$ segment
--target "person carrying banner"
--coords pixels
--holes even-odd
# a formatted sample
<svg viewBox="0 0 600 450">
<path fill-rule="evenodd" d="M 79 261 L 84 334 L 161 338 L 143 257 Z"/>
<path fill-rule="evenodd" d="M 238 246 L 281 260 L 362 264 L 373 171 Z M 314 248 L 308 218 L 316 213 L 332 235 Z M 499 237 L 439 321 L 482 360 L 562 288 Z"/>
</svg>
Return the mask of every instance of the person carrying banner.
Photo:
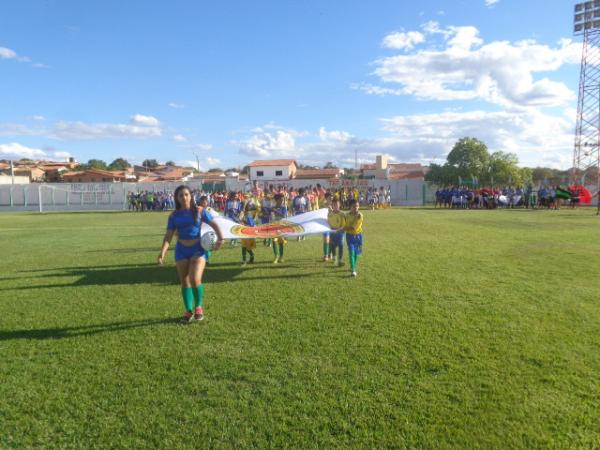
<svg viewBox="0 0 600 450">
<path fill-rule="evenodd" d="M 246 260 L 248 254 L 249 256 L 249 263 L 253 265 L 255 256 L 254 251 L 256 248 L 256 239 L 248 239 L 246 238 L 241 240 L 242 262 L 242 266 L 246 266 Z M 253 214 L 252 204 L 246 203 L 242 220 L 242 223 L 247 226 L 253 227 L 257 225 L 256 224 L 254 219 Z"/>
<path fill-rule="evenodd" d="M 323 233 L 323 261 L 328 261 L 331 259 L 330 238 L 330 232 Z M 324 197 L 321 201 L 321 207 L 326 208 L 331 212 L 331 197 L 332 199 L 331 193 L 326 192 Z"/>
<path fill-rule="evenodd" d="M 273 216 L 276 221 L 286 219 L 288 216 L 288 211 L 283 194 L 279 193 L 275 195 L 275 205 L 273 208 Z M 273 239 L 273 251 L 275 258 L 273 262 L 274 264 L 283 263 L 284 261 L 284 245 L 287 244 L 287 240 L 283 237 L 278 237 Z"/>
<path fill-rule="evenodd" d="M 331 208 L 328 214 L 328 223 L 332 230 L 330 234 L 330 243 L 331 261 L 336 262 L 336 255 L 337 257 L 337 266 L 343 266 L 343 249 L 345 232 L 344 228 L 346 224 L 346 216 L 340 209 L 340 199 L 334 198 L 331 203 Z"/>
<path fill-rule="evenodd" d="M 352 277 L 356 277 L 357 273 L 356 269 L 358 256 L 362 253 L 363 236 L 362 234 L 363 216 L 359 209 L 359 203 L 356 199 L 349 202 L 350 211 L 346 216 L 346 224 L 344 228 L 346 232 L 346 238 L 349 254 L 350 268 Z"/>
</svg>

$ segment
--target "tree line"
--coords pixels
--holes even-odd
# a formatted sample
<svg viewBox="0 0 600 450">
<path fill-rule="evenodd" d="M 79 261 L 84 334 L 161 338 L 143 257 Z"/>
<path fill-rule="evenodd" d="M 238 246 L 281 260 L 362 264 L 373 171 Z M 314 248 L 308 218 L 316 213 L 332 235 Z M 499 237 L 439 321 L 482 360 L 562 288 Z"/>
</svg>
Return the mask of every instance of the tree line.
<svg viewBox="0 0 600 450">
<path fill-rule="evenodd" d="M 571 170 L 562 170 L 543 167 L 532 168 L 519 166 L 519 160 L 515 154 L 501 151 L 490 153 L 485 143 L 478 139 L 471 137 L 466 137 L 457 141 L 448 155 L 444 164 L 430 164 L 430 170 L 426 176 L 426 180 L 441 186 L 461 185 L 478 186 L 525 186 L 530 184 L 535 185 L 565 185 L 571 181 L 572 175 Z M 576 179 L 583 184 L 596 184 L 598 175 L 596 169 L 592 168 L 586 173 L 576 173 Z"/>
</svg>

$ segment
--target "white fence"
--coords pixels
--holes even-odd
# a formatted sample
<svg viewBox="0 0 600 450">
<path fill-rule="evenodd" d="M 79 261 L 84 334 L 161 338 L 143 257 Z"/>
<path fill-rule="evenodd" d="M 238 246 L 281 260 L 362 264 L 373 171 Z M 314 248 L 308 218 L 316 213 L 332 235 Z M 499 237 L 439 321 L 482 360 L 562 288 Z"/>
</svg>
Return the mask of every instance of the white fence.
<svg viewBox="0 0 600 450">
<path fill-rule="evenodd" d="M 128 205 L 127 197 L 130 192 L 138 193 L 143 191 L 160 192 L 172 192 L 181 182 L 158 182 L 151 183 L 41 183 L 6 185 L 0 185 L 0 211 L 70 211 L 99 210 L 122 210 L 127 209 Z M 369 180 L 359 180 L 361 184 L 360 189 L 371 187 L 378 188 L 382 186 L 391 190 L 393 204 L 404 206 L 419 206 L 433 201 L 434 195 L 427 183 L 413 180 L 401 181 Z M 249 190 L 250 184 L 244 181 L 227 180 L 224 184 L 201 183 L 200 181 L 191 181 L 184 183 L 194 189 L 211 191 L 211 186 L 217 189 L 225 189 L 229 191 Z M 314 186 L 318 183 L 326 187 L 338 187 L 343 184 L 330 185 L 319 180 L 293 180 L 286 185 L 293 187 L 301 187 Z"/>
</svg>

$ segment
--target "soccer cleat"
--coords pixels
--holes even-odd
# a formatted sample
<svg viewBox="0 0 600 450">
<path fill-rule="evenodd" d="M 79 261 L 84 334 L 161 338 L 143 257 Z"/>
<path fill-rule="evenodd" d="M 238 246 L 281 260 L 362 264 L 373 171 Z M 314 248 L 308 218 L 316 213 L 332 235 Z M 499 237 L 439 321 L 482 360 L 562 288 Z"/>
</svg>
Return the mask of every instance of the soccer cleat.
<svg viewBox="0 0 600 450">
<path fill-rule="evenodd" d="M 279 260 L 278 256 L 277 258 L 276 256 L 273 262 L 273 264 L 278 264 Z"/>
<path fill-rule="evenodd" d="M 194 318 L 195 321 L 202 321 L 204 317 L 203 315 L 203 311 L 202 307 L 199 307 L 195 309 Z"/>
<path fill-rule="evenodd" d="M 243 261 L 241 265 L 243 267 L 247 266 L 247 265 L 246 261 Z"/>
<path fill-rule="evenodd" d="M 286 261 L 282 258 L 279 258 L 279 263 L 283 263 Z"/>
<path fill-rule="evenodd" d="M 179 322 L 182 324 L 189 324 L 194 318 L 194 316 L 191 311 L 187 311 L 183 314 L 185 315 L 181 318 Z"/>
<path fill-rule="evenodd" d="M 357 272 L 355 271 L 353 271 L 351 275 L 352 277 L 356 277 L 357 276 Z"/>
</svg>

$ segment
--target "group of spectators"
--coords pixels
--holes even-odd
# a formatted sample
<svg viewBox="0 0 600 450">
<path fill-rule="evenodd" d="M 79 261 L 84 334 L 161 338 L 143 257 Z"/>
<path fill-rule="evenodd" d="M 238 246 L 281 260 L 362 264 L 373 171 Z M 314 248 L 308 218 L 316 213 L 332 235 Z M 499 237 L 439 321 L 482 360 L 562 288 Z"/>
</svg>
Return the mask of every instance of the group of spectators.
<svg viewBox="0 0 600 450">
<path fill-rule="evenodd" d="M 143 191 L 139 192 L 128 192 L 127 197 L 128 211 L 136 211 L 140 212 L 145 211 L 162 211 L 175 209 L 175 201 L 173 192 L 164 192 Z"/>
<path fill-rule="evenodd" d="M 557 186 L 543 186 L 536 190 L 531 185 L 525 188 L 521 187 L 487 188 L 474 189 L 467 187 L 454 186 L 437 190 L 435 194 L 435 207 L 463 209 L 525 208 L 538 208 L 559 209 L 561 205 L 565 203 L 574 208 L 583 203 L 590 203 L 591 195 L 586 187 L 575 185 L 564 188 Z"/>
<path fill-rule="evenodd" d="M 222 213 L 226 208 L 227 201 L 234 197 L 241 203 L 255 202 L 258 204 L 263 197 L 273 197 L 277 194 L 281 194 L 290 208 L 295 198 L 302 194 L 306 199 L 308 211 L 318 209 L 323 206 L 323 201 L 326 193 L 330 193 L 332 197 L 339 199 L 343 209 L 348 209 L 350 204 L 354 200 L 358 200 L 360 204 L 375 209 L 383 209 L 391 206 L 391 192 L 389 188 L 379 187 L 381 188 L 370 187 L 363 189 L 355 187 L 343 187 L 326 189 L 320 185 L 296 188 L 281 184 L 277 185 L 270 185 L 264 189 L 256 187 L 250 192 L 235 192 L 219 191 L 209 192 L 197 189 L 192 189 L 192 195 L 198 205 L 201 198 L 205 196 L 208 206 Z M 163 211 L 175 209 L 175 201 L 173 191 L 142 191 L 127 193 L 128 211 Z"/>
</svg>

